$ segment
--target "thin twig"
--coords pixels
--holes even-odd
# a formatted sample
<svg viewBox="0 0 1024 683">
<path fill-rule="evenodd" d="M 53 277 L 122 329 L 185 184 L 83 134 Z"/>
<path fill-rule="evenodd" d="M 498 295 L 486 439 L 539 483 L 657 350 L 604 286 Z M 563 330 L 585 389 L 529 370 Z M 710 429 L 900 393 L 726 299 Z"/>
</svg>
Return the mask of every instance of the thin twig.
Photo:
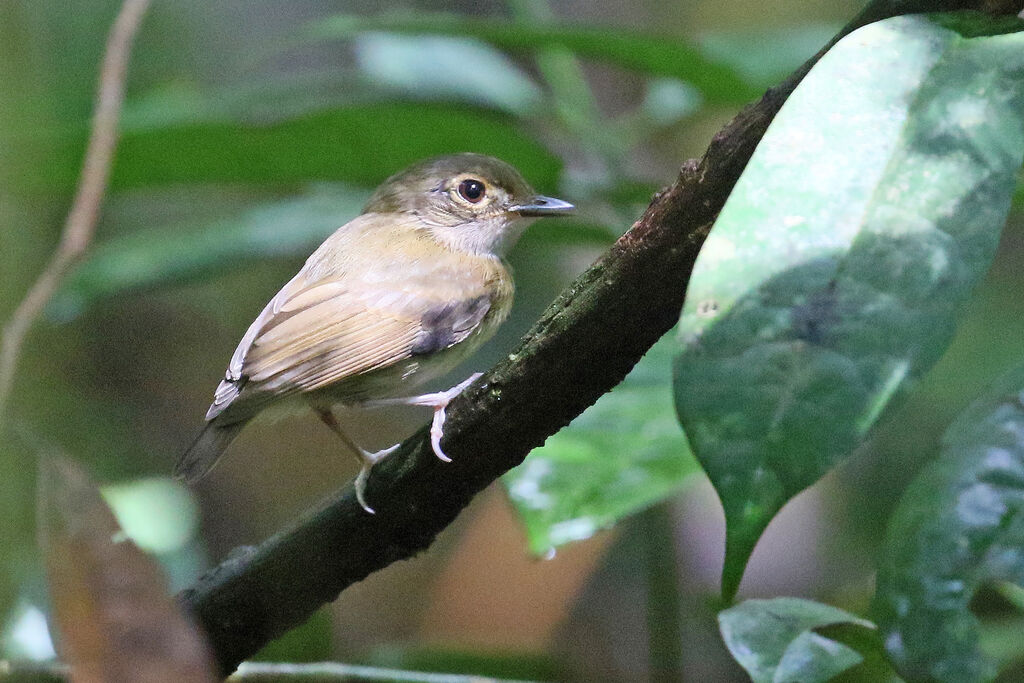
<svg viewBox="0 0 1024 683">
<path fill-rule="evenodd" d="M 674 512 L 668 502 L 653 506 L 641 514 L 638 521 L 640 531 L 638 540 L 643 556 L 646 590 L 646 615 L 648 642 L 649 678 L 653 683 L 684 681 L 683 628 L 683 614 L 678 557 L 676 552 Z"/>
<path fill-rule="evenodd" d="M 29 330 L 57 289 L 62 279 L 85 252 L 92 238 L 107 185 L 117 140 L 117 126 L 123 100 L 125 76 L 133 39 L 150 0 L 125 0 L 108 36 L 99 79 L 95 110 L 78 189 L 64 227 L 60 241 L 50 261 L 18 306 L 5 326 L 0 354 L 0 424 L 10 396 L 21 348 Z"/>
<path fill-rule="evenodd" d="M 358 683 L 529 683 L 525 681 L 517 681 L 473 675 L 414 671 L 348 664 L 335 662 L 294 663 L 244 662 L 238 668 L 237 672 L 227 679 L 227 683 L 244 683 L 286 681 L 315 681 L 319 683 L 337 682 Z"/>
</svg>

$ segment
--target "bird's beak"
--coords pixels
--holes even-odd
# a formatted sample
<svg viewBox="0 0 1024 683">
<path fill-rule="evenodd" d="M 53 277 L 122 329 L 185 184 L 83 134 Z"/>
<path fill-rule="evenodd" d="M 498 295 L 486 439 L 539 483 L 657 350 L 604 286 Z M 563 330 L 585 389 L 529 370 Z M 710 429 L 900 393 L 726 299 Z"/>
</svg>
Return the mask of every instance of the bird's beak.
<svg viewBox="0 0 1024 683">
<path fill-rule="evenodd" d="M 516 213 L 524 217 L 538 217 L 567 215 L 575 212 L 575 206 L 562 200 L 541 195 L 540 194 L 527 203 L 512 206 L 508 211 Z"/>
</svg>

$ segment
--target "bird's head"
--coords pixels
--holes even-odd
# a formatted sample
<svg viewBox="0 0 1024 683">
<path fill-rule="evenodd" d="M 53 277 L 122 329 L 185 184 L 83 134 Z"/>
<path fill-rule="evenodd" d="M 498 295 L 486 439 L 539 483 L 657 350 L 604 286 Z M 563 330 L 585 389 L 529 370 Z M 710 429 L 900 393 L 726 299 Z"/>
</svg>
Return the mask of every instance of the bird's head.
<svg viewBox="0 0 1024 683">
<path fill-rule="evenodd" d="M 384 214 L 398 213 L 411 220 L 415 220 L 439 242 L 450 248 L 473 253 L 501 255 L 516 241 L 528 224 L 539 217 L 568 215 L 575 207 L 567 202 L 537 194 L 514 167 L 500 160 L 483 155 L 466 153 L 435 158 L 418 163 L 391 177 L 380 186 L 368 202 L 365 211 Z"/>
</svg>

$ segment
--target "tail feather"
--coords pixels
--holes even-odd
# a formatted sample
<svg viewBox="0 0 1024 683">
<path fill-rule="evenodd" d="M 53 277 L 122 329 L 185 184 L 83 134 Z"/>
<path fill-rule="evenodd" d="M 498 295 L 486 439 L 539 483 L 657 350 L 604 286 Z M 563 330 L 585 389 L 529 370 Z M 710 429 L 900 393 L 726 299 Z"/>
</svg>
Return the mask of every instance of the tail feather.
<svg viewBox="0 0 1024 683">
<path fill-rule="evenodd" d="M 208 422 L 189 448 L 182 456 L 176 466 L 174 472 L 174 477 L 183 479 L 189 483 L 194 483 L 203 477 L 215 466 L 223 452 L 247 422 L 243 421 L 225 425 L 219 425 L 212 422 Z"/>
</svg>

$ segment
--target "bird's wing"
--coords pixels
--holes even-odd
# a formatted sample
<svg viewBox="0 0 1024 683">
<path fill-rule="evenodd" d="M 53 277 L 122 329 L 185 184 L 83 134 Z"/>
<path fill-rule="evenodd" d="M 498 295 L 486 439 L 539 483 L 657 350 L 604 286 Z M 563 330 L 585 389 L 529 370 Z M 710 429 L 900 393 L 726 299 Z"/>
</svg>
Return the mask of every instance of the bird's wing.
<svg viewBox="0 0 1024 683">
<path fill-rule="evenodd" d="M 246 333 L 233 356 L 226 378 L 221 384 L 206 419 L 218 416 L 241 394 L 243 388 L 258 402 L 290 394 L 314 391 L 344 379 L 389 366 L 416 355 L 432 353 L 461 342 L 473 332 L 489 311 L 492 301 L 484 281 L 479 278 L 459 277 L 447 272 L 437 277 L 364 282 L 355 278 L 329 279 L 307 284 L 297 276 L 276 295 Z"/>
</svg>

